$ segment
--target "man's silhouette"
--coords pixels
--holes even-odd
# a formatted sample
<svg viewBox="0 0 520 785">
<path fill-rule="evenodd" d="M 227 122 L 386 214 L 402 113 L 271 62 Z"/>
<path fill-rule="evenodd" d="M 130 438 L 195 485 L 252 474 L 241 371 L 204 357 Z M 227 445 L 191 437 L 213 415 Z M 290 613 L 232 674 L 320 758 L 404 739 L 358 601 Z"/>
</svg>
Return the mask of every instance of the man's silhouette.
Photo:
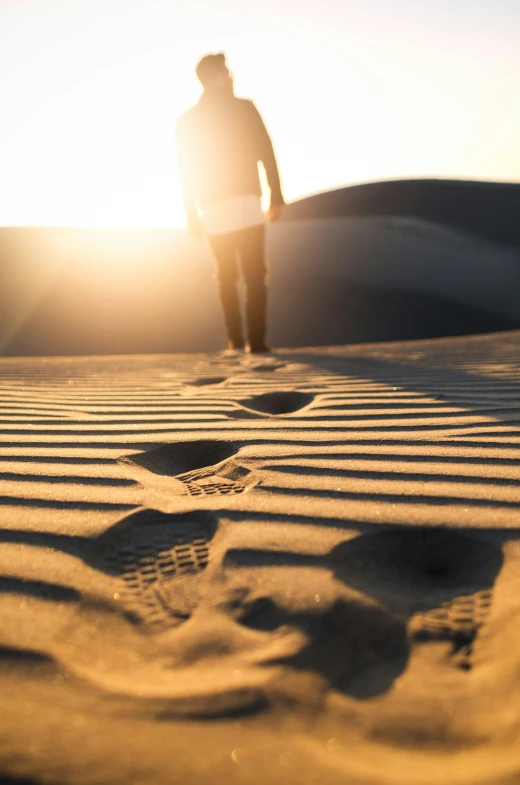
<svg viewBox="0 0 520 785">
<path fill-rule="evenodd" d="M 176 153 L 188 229 L 197 239 L 207 235 L 216 263 L 218 288 L 229 342 L 229 350 L 243 349 L 245 344 L 238 289 L 238 255 L 246 289 L 246 319 L 249 348 L 251 352 L 270 351 L 265 341 L 267 300 L 267 264 L 265 256 L 265 221 L 260 202 L 261 188 L 257 162 L 263 163 L 271 193 L 271 202 L 267 217 L 271 222 L 279 219 L 284 205 L 278 170 L 271 140 L 260 115 L 253 101 L 235 97 L 232 77 L 226 65 L 224 53 L 203 56 L 196 67 L 196 73 L 204 89 L 199 102 L 178 119 L 175 130 Z"/>
</svg>

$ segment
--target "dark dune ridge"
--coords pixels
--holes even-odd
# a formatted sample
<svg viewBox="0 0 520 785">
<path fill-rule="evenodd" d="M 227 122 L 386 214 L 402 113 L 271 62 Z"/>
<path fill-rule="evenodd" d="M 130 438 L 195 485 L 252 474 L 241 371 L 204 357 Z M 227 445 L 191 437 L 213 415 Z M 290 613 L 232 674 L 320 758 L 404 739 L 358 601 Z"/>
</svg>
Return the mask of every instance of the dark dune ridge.
<svg viewBox="0 0 520 785">
<path fill-rule="evenodd" d="M 520 323 L 512 317 L 491 312 L 481 307 L 459 302 L 452 298 L 438 295 L 364 284 L 354 281 L 338 281 L 317 276 L 311 280 L 297 284 L 293 290 L 293 296 L 299 300 L 299 306 L 292 314 L 292 346 L 340 344 L 345 342 L 362 343 L 383 340 L 414 340 L 419 336 L 423 338 L 464 335 L 515 329 Z M 274 291 L 272 297 L 282 311 L 283 307 L 281 291 Z"/>
<path fill-rule="evenodd" d="M 287 206 L 285 220 L 296 220 L 332 217 L 384 215 L 391 216 L 410 216 L 450 226 L 479 236 L 496 243 L 511 245 L 520 245 L 520 184 L 438 179 L 417 179 L 366 183 L 319 193 L 297 201 Z"/>
<path fill-rule="evenodd" d="M 323 345 L 440 337 L 515 329 L 520 326 L 520 231 L 518 225 L 520 186 L 512 184 L 417 180 L 373 183 L 318 194 L 287 205 L 285 220 L 268 228 L 267 253 L 270 265 L 269 340 L 275 346 Z M 0 228 L 0 354 L 10 356 L 212 351 L 223 347 L 226 341 L 213 278 L 213 262 L 206 242 L 196 243 L 182 230 L 50 229 Z"/>
</svg>

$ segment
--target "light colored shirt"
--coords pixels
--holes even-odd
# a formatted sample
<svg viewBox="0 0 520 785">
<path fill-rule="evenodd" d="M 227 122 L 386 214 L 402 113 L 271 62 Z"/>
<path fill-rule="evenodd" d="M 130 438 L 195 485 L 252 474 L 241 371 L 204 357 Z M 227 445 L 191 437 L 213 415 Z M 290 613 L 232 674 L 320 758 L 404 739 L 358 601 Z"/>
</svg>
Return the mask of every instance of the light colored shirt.
<svg viewBox="0 0 520 785">
<path fill-rule="evenodd" d="M 204 230 L 208 236 L 229 233 L 264 223 L 265 217 L 262 211 L 260 197 L 254 194 L 232 196 L 206 206 L 202 211 L 201 218 Z"/>
</svg>

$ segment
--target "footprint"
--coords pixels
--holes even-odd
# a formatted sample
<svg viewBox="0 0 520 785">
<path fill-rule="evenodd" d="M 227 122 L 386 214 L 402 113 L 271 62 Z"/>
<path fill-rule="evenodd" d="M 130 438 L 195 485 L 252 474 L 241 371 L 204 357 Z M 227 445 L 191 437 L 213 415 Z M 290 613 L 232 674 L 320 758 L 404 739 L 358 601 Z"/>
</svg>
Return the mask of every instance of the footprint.
<svg viewBox="0 0 520 785">
<path fill-rule="evenodd" d="M 331 554 L 336 574 L 348 585 L 386 603 L 399 615 L 408 619 L 408 635 L 413 642 L 444 641 L 451 644 L 451 655 L 453 664 L 466 670 L 470 669 L 474 643 L 479 631 L 486 621 L 492 601 L 494 583 L 502 565 L 503 559 L 500 549 L 488 543 L 451 530 L 440 528 L 397 530 L 362 536 L 337 547 Z"/>
<path fill-rule="evenodd" d="M 282 368 L 286 366 L 285 362 L 276 360 L 270 361 L 248 362 L 247 359 L 244 363 L 244 368 L 249 371 L 250 370 L 258 372 L 273 372 Z"/>
<path fill-rule="evenodd" d="M 265 629 L 274 629 L 295 620 L 315 642 L 310 649 L 322 652 L 324 626 L 313 632 L 311 621 L 320 617 L 320 624 L 330 625 L 330 640 L 337 638 L 335 645 L 341 651 L 340 641 L 343 634 L 345 649 L 358 663 L 350 675 L 341 675 L 341 663 L 331 654 L 337 674 L 333 682 L 346 692 L 366 697 L 386 688 L 406 662 L 409 648 L 421 642 L 444 641 L 450 646 L 449 656 L 454 666 L 467 670 L 471 668 L 475 639 L 487 619 L 493 596 L 493 586 L 502 566 L 503 558 L 500 549 L 487 542 L 444 528 L 409 528 L 403 527 L 359 536 L 342 543 L 323 556 L 251 549 L 229 551 L 226 558 L 229 582 L 236 580 L 244 598 L 249 594 L 256 602 L 244 622 Z M 330 582 L 332 578 L 344 585 L 346 593 L 338 592 Z M 363 628 L 362 640 L 357 641 L 356 634 Z M 394 650 L 391 644 L 392 638 L 398 647 Z"/>
<path fill-rule="evenodd" d="M 119 463 L 125 475 L 141 484 L 144 488 L 161 495 L 174 495 L 206 496 L 238 494 L 248 490 L 258 482 L 257 478 L 251 470 L 237 461 L 235 457 L 240 450 L 234 442 L 203 440 L 164 445 L 145 452 L 120 458 Z"/>
<path fill-rule="evenodd" d="M 248 549 L 229 549 L 226 554 L 223 567 L 230 600 L 229 611 L 238 623 L 256 631 L 275 634 L 292 629 L 299 633 L 301 646 L 286 653 L 287 661 L 298 670 L 317 673 L 339 691 L 366 697 L 386 691 L 406 667 L 409 649 L 406 631 L 406 621 L 382 603 L 342 586 L 334 577 L 325 557 L 287 552 Z"/>
<path fill-rule="evenodd" d="M 209 560 L 210 542 L 217 529 L 217 522 L 210 513 L 203 511 L 178 515 L 168 515 L 155 510 L 141 510 L 120 522 L 94 541 L 86 559 L 96 568 L 121 579 L 121 588 L 114 596 L 137 622 L 155 629 L 177 626 L 188 619 L 198 605 L 201 575 Z"/>
<path fill-rule="evenodd" d="M 57 669 L 75 679 L 116 700 L 106 700 L 107 712 L 120 713 L 122 699 L 125 712 L 137 717 L 212 716 L 260 710 L 266 706 L 266 685 L 272 680 L 280 681 L 280 641 L 243 629 L 219 609 L 222 587 L 219 580 L 212 583 L 209 568 L 211 542 L 217 528 L 217 519 L 207 512 L 167 515 L 148 509 L 133 513 L 96 538 L 66 538 L 48 534 L 44 539 L 81 559 L 97 571 L 97 580 L 91 573 L 80 592 L 33 581 L 10 579 L 3 587 L 17 623 L 4 630 L 0 644 L 4 667 L 10 658 L 17 668 L 46 667 L 54 678 Z M 267 660 L 273 665 L 270 669 L 264 667 Z"/>
<path fill-rule="evenodd" d="M 309 406 L 313 401 L 315 396 L 311 394 L 294 391 L 280 391 L 261 394 L 240 402 L 238 404 L 245 413 L 279 416 L 298 412 Z M 233 418 L 239 418 L 245 416 L 240 412 L 234 412 L 227 415 Z"/>
<path fill-rule="evenodd" d="M 455 665 L 464 670 L 469 670 L 472 665 L 473 645 L 480 629 L 486 621 L 491 605 L 493 595 L 491 589 L 472 594 L 459 596 L 428 612 L 415 614 L 410 621 L 408 629 L 411 639 L 418 642 L 439 641 L 445 641 L 452 644 L 451 656 Z"/>
<path fill-rule="evenodd" d="M 228 377 L 199 377 L 201 378 L 196 378 L 190 381 L 185 382 L 185 386 L 198 388 L 205 387 L 222 386 L 228 381 Z"/>
</svg>

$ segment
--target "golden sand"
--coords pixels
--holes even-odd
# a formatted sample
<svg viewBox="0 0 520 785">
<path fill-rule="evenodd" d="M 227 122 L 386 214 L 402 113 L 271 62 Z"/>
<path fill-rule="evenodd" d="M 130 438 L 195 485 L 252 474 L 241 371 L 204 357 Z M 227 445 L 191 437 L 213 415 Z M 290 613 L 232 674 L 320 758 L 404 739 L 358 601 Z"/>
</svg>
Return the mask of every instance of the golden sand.
<svg viewBox="0 0 520 785">
<path fill-rule="evenodd" d="M 5 359 L 0 362 L 0 577 L 0 774 L 47 783 L 270 783 L 384 785 L 515 783 L 520 779 L 520 582 L 518 536 L 520 525 L 520 332 L 489 336 L 322 349 L 280 350 L 269 356 L 181 355 Z"/>
</svg>

